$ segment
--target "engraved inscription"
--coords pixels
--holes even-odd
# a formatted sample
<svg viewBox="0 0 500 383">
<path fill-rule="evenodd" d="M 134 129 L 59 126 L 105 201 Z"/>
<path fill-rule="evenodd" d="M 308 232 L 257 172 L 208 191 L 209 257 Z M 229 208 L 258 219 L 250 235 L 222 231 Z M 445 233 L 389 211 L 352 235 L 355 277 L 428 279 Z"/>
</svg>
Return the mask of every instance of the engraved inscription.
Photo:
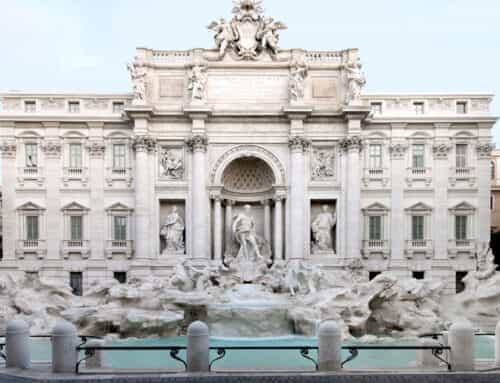
<svg viewBox="0 0 500 383">
<path fill-rule="evenodd" d="M 232 103 L 245 102 L 260 103 L 258 102 L 278 103 L 286 101 L 288 97 L 288 76 L 211 76 L 208 80 L 209 101 L 216 103 L 221 102 L 227 102 Z"/>
<path fill-rule="evenodd" d="M 176 79 L 170 78 L 160 79 L 160 98 L 179 98 L 183 97 L 184 93 L 184 79 L 180 78 L 179 79 L 175 78 Z"/>
<path fill-rule="evenodd" d="M 336 98 L 337 94 L 337 83 L 336 79 L 326 78 L 315 78 L 312 80 L 313 86 L 313 98 Z"/>
</svg>

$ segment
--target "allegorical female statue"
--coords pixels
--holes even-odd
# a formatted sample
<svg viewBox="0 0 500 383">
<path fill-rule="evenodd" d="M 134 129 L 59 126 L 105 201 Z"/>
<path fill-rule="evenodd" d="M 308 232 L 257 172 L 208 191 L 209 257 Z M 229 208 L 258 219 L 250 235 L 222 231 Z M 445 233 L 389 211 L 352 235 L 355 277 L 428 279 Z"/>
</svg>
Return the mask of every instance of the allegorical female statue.
<svg viewBox="0 0 500 383">
<path fill-rule="evenodd" d="M 336 218 L 334 214 L 329 211 L 329 205 L 323 205 L 321 213 L 318 214 L 312 223 L 311 227 L 313 234 L 313 249 L 321 251 L 328 251 L 333 250 L 332 230 L 336 223 Z"/>
<path fill-rule="evenodd" d="M 184 221 L 178 212 L 178 206 L 173 206 L 171 212 L 167 217 L 164 224 L 162 226 L 160 231 L 160 235 L 165 239 L 166 245 L 165 252 L 176 252 L 184 250 L 185 247 L 184 242 L 184 232 L 185 228 Z"/>
</svg>

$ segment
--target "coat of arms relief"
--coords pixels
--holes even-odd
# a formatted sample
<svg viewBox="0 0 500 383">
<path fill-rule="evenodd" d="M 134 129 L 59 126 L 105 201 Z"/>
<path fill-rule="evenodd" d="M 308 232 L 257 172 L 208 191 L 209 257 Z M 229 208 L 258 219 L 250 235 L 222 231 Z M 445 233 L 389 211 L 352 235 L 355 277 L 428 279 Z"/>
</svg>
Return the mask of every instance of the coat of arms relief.
<svg viewBox="0 0 500 383">
<path fill-rule="evenodd" d="M 242 60 L 257 60 L 261 54 L 265 52 L 269 53 L 274 60 L 279 52 L 279 31 L 288 28 L 285 24 L 272 18 L 263 16 L 264 11 L 261 5 L 262 0 L 239 0 L 234 1 L 233 16 L 232 20 L 227 21 L 223 18 L 210 24 L 207 28 L 215 32 L 215 40 L 221 60 L 228 51 L 235 59 Z"/>
</svg>

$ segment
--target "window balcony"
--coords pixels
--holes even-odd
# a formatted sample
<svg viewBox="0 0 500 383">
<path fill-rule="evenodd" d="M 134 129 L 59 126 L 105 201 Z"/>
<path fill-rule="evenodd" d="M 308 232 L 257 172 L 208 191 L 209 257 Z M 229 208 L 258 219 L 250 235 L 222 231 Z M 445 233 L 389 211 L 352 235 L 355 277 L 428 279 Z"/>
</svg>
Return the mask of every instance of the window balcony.
<svg viewBox="0 0 500 383">
<path fill-rule="evenodd" d="M 18 240 L 17 244 L 16 253 L 19 259 L 24 259 L 26 254 L 36 254 L 39 259 L 43 259 L 47 251 L 46 242 L 45 240 L 37 240 L 29 239 L 31 240 L 25 239 L 27 240 Z"/>
<path fill-rule="evenodd" d="M 451 168 L 450 171 L 451 176 L 450 177 L 450 182 L 451 186 L 456 186 L 457 182 L 464 182 L 468 183 L 471 187 L 475 185 L 476 180 L 475 173 L 475 168 L 471 167 L 461 167 L 459 168 Z"/>
<path fill-rule="evenodd" d="M 126 254 L 127 258 L 131 258 L 133 254 L 134 250 L 134 241 L 128 240 L 108 240 L 106 247 L 106 253 L 109 259 L 113 259 L 112 258 L 114 254 Z"/>
<path fill-rule="evenodd" d="M 387 185 L 389 181 L 388 173 L 388 169 L 382 168 L 366 168 L 365 167 L 364 172 L 363 182 L 367 187 L 370 182 L 381 182 L 383 186 Z"/>
<path fill-rule="evenodd" d="M 107 168 L 107 174 L 106 181 L 110 187 L 113 186 L 113 183 L 119 181 L 123 181 L 127 182 L 128 186 L 130 186 L 132 182 L 132 168 Z"/>
<path fill-rule="evenodd" d="M 63 178 L 64 182 L 73 181 L 71 180 L 86 182 L 88 179 L 88 168 L 80 167 L 64 167 L 63 172 Z"/>
<path fill-rule="evenodd" d="M 43 183 L 43 168 L 38 166 L 26 166 L 24 167 L 19 167 L 18 170 L 18 181 L 22 184 L 26 181 L 35 181 L 39 183 Z"/>
<path fill-rule="evenodd" d="M 71 253 L 76 253 L 81 254 L 82 258 L 87 259 L 89 255 L 90 251 L 90 241 L 86 240 L 63 240 L 62 243 L 62 251 L 64 259 L 68 259 Z"/>
<path fill-rule="evenodd" d="M 424 239 L 413 239 L 406 241 L 406 247 L 405 251 L 407 255 L 407 258 L 413 258 L 414 254 L 419 253 L 425 254 L 426 258 L 428 259 L 432 258 L 433 252 L 433 241 Z"/>
<path fill-rule="evenodd" d="M 363 247 L 362 251 L 364 258 L 368 258 L 372 254 L 382 254 L 383 258 L 386 259 L 388 258 L 390 253 L 389 244 L 389 240 L 377 240 L 374 239 L 370 240 L 363 240 Z"/>
<path fill-rule="evenodd" d="M 407 169 L 407 179 L 406 177 L 407 182 L 410 187 L 414 184 L 420 184 L 424 183 L 426 187 L 430 186 L 432 179 L 432 173 L 431 168 L 425 167 L 412 167 Z"/>
<path fill-rule="evenodd" d="M 476 244 L 476 240 L 472 239 L 451 239 L 448 244 L 449 258 L 456 258 L 457 254 L 461 253 L 462 254 L 467 255 L 471 258 L 475 258 Z"/>
</svg>

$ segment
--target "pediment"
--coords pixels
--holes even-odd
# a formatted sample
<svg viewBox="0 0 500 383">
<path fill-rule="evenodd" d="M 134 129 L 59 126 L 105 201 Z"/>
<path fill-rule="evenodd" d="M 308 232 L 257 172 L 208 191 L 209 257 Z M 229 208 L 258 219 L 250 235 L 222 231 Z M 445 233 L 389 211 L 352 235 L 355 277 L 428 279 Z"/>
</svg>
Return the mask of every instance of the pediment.
<svg viewBox="0 0 500 383">
<path fill-rule="evenodd" d="M 83 205 L 77 202 L 71 202 L 63 207 L 61 210 L 66 211 L 72 210 L 73 211 L 79 211 L 86 210 L 84 211 L 90 210 L 90 209 Z"/>
<path fill-rule="evenodd" d="M 449 209 L 452 210 L 466 210 L 468 211 L 475 210 L 475 207 L 469 203 L 464 201 L 455 206 Z"/>
<path fill-rule="evenodd" d="M 120 203 L 115 203 L 107 208 L 106 210 L 109 211 L 129 211 L 134 210 L 124 204 Z"/>
<path fill-rule="evenodd" d="M 365 211 L 388 211 L 389 209 L 388 207 L 378 202 L 376 202 L 363 209 Z"/>
<path fill-rule="evenodd" d="M 408 211 L 428 211 L 433 210 L 433 208 L 425 203 L 420 202 L 411 206 L 406 209 Z"/>
<path fill-rule="evenodd" d="M 28 210 L 35 211 L 45 210 L 45 208 L 32 202 L 28 202 L 18 207 L 17 210 L 21 210 L 26 211 Z"/>
</svg>

